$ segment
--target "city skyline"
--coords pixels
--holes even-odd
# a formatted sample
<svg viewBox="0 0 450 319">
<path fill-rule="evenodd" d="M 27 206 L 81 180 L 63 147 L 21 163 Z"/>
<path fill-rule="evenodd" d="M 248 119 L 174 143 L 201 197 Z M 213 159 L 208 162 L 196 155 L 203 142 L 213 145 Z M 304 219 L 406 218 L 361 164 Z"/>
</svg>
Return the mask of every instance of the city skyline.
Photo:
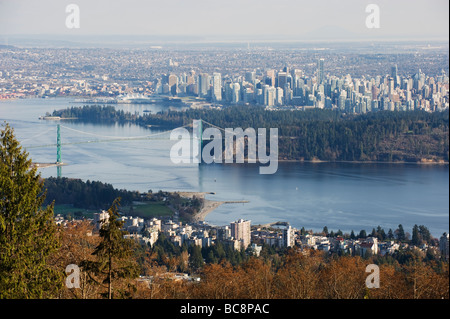
<svg viewBox="0 0 450 319">
<path fill-rule="evenodd" d="M 448 109 L 448 72 L 444 55 L 436 51 L 431 59 L 428 54 L 409 56 L 407 70 L 401 59 L 386 58 L 377 71 L 371 74 L 367 73 L 362 59 L 382 61 L 375 55 L 353 55 L 343 54 L 340 59 L 328 53 L 312 54 L 304 61 L 306 53 L 299 55 L 302 59 L 295 63 L 289 53 L 281 51 L 272 57 L 268 54 L 256 53 L 249 55 L 245 52 L 212 52 L 207 54 L 180 50 L 176 56 L 170 51 L 147 51 L 133 52 L 129 50 L 112 51 L 100 49 L 90 50 L 46 49 L 4 49 L 4 58 L 0 66 L 0 94 L 0 99 L 30 96 L 88 96 L 103 101 L 104 97 L 120 99 L 122 95 L 137 94 L 182 97 L 186 105 L 197 105 L 200 99 L 205 106 L 210 102 L 215 105 L 258 105 L 270 108 L 305 108 L 336 109 L 352 113 L 363 113 L 381 110 L 418 110 L 437 111 Z M 222 56 L 222 60 L 236 60 L 227 66 L 217 64 L 217 53 Z M 343 71 L 355 64 L 362 64 L 362 69 L 356 73 Z M 44 61 L 52 71 L 46 75 L 41 72 L 43 64 L 35 62 Z M 65 62 L 69 55 L 78 66 Z M 112 65 L 103 54 L 115 60 Z M 129 54 L 133 54 L 133 61 L 129 61 Z M 416 67 L 412 67 L 415 59 Z M 87 53 L 90 57 L 86 60 Z"/>
</svg>

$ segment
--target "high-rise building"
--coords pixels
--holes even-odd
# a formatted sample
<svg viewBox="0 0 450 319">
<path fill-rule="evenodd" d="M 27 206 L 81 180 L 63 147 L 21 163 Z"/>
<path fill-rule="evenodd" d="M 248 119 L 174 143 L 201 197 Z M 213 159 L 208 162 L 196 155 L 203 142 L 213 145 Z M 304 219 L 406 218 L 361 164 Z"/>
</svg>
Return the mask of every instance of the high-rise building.
<svg viewBox="0 0 450 319">
<path fill-rule="evenodd" d="M 207 73 L 203 73 L 199 75 L 198 80 L 198 93 L 199 97 L 206 97 L 208 94 L 210 83 L 210 78 L 208 74 Z"/>
<path fill-rule="evenodd" d="M 287 81 L 287 75 L 289 75 L 285 72 L 279 72 L 278 75 L 278 82 L 277 87 L 278 87 L 284 88 L 285 84 L 289 81 Z"/>
<path fill-rule="evenodd" d="M 217 228 L 217 232 L 216 236 L 217 240 L 222 241 L 226 240 L 231 238 L 231 229 L 227 226 L 222 226 L 224 227 Z"/>
<path fill-rule="evenodd" d="M 292 71 L 291 69 L 291 74 L 294 79 L 294 77 L 301 78 L 303 75 L 303 71 L 300 69 L 293 69 Z"/>
<path fill-rule="evenodd" d="M 317 80 L 318 84 L 322 84 L 324 81 L 324 59 L 322 58 L 317 60 Z"/>
<path fill-rule="evenodd" d="M 378 98 L 379 90 L 375 85 L 373 86 L 372 87 L 371 91 L 372 95 L 372 99 L 375 100 Z"/>
<path fill-rule="evenodd" d="M 396 63 L 395 65 L 391 67 L 391 77 L 394 78 L 398 75 L 398 68 Z"/>
<path fill-rule="evenodd" d="M 186 78 L 186 84 L 188 85 L 195 84 L 195 79 L 193 75 L 188 75 Z"/>
<path fill-rule="evenodd" d="M 176 95 L 177 94 L 178 84 L 178 77 L 176 75 L 172 74 L 170 76 L 169 74 L 168 80 L 169 90 L 172 95 Z"/>
<path fill-rule="evenodd" d="M 388 85 L 389 95 L 392 95 L 394 92 L 395 83 L 393 78 L 389 78 Z"/>
<path fill-rule="evenodd" d="M 338 103 L 338 108 L 341 110 L 345 110 L 345 104 L 347 96 L 347 92 L 344 90 L 342 90 L 339 97 L 338 98 L 337 105 Z"/>
<path fill-rule="evenodd" d="M 283 105 L 283 101 L 284 97 L 283 89 L 279 87 L 277 88 L 276 89 L 276 104 L 279 105 Z"/>
<path fill-rule="evenodd" d="M 291 247 L 295 245 L 295 241 L 294 230 L 290 225 L 287 225 L 285 229 L 283 229 L 282 236 L 282 241 L 280 244 L 281 247 Z"/>
<path fill-rule="evenodd" d="M 270 86 L 266 84 L 262 86 L 262 92 L 263 98 L 262 96 L 263 103 L 261 104 L 266 105 L 268 104 L 268 100 L 267 99 L 268 95 L 267 92 Z"/>
<path fill-rule="evenodd" d="M 398 75 L 398 68 L 396 63 L 395 65 L 391 67 L 391 77 L 393 78 L 394 82 L 394 86 L 396 87 L 400 86 L 400 79 Z"/>
<path fill-rule="evenodd" d="M 252 83 L 256 80 L 256 74 L 253 70 L 253 72 L 246 72 L 245 77 L 245 81 Z"/>
<path fill-rule="evenodd" d="M 231 102 L 232 101 L 233 89 L 233 83 L 228 81 L 223 84 L 224 90 L 224 97 L 227 102 Z"/>
<path fill-rule="evenodd" d="M 299 87 L 299 82 L 302 76 L 302 71 L 298 69 L 295 69 L 291 70 L 292 85 L 291 86 L 294 91 Z"/>
<path fill-rule="evenodd" d="M 265 84 L 268 84 L 270 86 L 275 86 L 275 70 L 268 70 L 266 71 Z"/>
<path fill-rule="evenodd" d="M 244 103 L 249 103 L 253 102 L 254 98 L 254 91 L 250 88 L 245 88 L 244 90 L 244 94 L 243 99 Z"/>
<path fill-rule="evenodd" d="M 222 99 L 222 87 L 221 74 L 219 73 L 213 73 L 213 84 L 212 99 L 214 102 L 221 101 Z"/>
<path fill-rule="evenodd" d="M 283 92 L 284 97 L 284 101 L 286 105 L 290 105 L 293 98 L 293 90 L 291 88 L 289 83 L 285 83 L 284 86 L 284 94 Z"/>
<path fill-rule="evenodd" d="M 276 89 L 275 87 L 271 86 L 273 87 L 269 87 L 266 91 L 265 89 L 265 93 L 267 96 L 265 99 L 266 104 L 265 105 L 269 107 L 273 107 L 275 103 L 276 97 Z M 280 89 L 281 88 L 276 88 L 278 89 Z"/>
<path fill-rule="evenodd" d="M 251 241 L 251 222 L 252 221 L 248 220 L 239 219 L 239 220 L 230 224 L 231 232 L 231 236 L 235 239 L 241 242 L 241 247 L 245 249 L 250 245 Z"/>
<path fill-rule="evenodd" d="M 232 98 L 231 102 L 235 104 L 239 102 L 240 100 L 240 87 L 239 83 L 233 83 L 232 88 Z"/>
</svg>

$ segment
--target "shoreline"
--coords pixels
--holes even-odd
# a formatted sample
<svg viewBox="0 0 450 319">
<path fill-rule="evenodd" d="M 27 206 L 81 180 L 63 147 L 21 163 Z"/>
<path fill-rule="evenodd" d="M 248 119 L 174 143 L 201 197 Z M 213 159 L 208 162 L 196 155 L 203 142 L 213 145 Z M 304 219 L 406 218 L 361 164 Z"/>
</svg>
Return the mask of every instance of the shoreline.
<svg viewBox="0 0 450 319">
<path fill-rule="evenodd" d="M 197 197 L 203 199 L 203 205 L 199 212 L 198 212 L 192 216 L 192 222 L 199 222 L 204 221 L 207 215 L 212 212 L 220 206 L 224 204 L 245 203 L 250 202 L 245 200 L 235 201 L 218 201 L 206 199 L 204 195 L 211 194 L 216 194 L 211 192 L 173 192 L 178 194 L 182 197 L 189 198 Z"/>
<path fill-rule="evenodd" d="M 208 214 L 212 212 L 217 208 L 223 204 L 227 203 L 223 201 L 216 201 L 205 199 L 203 199 L 204 203 L 203 206 L 199 212 L 195 214 L 192 218 L 193 222 L 197 222 L 204 221 Z"/>
<path fill-rule="evenodd" d="M 341 161 L 319 160 L 290 160 L 284 159 L 280 160 L 279 158 L 278 162 L 287 163 L 338 163 L 361 164 L 402 164 L 425 165 L 447 165 L 450 163 L 446 161 L 419 161 L 415 162 L 399 161 L 391 161 L 393 162 L 387 161 Z"/>
<path fill-rule="evenodd" d="M 400 164 L 423 165 L 449 165 L 450 162 L 446 161 L 418 161 L 414 162 L 402 161 L 347 161 L 339 160 L 341 161 L 321 160 L 306 160 L 284 159 L 278 159 L 278 163 L 337 163 L 360 164 Z M 244 163 L 217 163 L 220 164 L 226 165 L 245 164 L 249 164 L 248 159 L 244 159 Z M 257 164 L 257 162 L 253 164 Z"/>
</svg>

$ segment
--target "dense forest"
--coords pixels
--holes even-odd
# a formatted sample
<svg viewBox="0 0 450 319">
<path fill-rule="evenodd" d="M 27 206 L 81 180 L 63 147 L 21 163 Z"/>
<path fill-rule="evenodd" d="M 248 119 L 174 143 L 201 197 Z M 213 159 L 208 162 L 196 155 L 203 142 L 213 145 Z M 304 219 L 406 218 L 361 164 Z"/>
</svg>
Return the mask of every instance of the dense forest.
<svg viewBox="0 0 450 319">
<path fill-rule="evenodd" d="M 279 128 L 279 160 L 286 160 L 361 161 L 408 162 L 433 161 L 449 161 L 449 111 L 430 113 L 421 111 L 407 112 L 390 112 L 384 111 L 360 115 L 348 114 L 333 110 L 285 110 L 269 111 L 257 106 L 234 106 L 221 109 L 191 109 L 184 111 L 170 111 L 153 114 L 138 115 L 115 110 L 114 106 L 85 106 L 56 111 L 52 115 L 64 117 L 75 117 L 83 121 L 109 123 L 133 123 L 144 126 L 151 126 L 163 129 L 171 129 L 192 123 L 193 119 L 201 119 L 223 128 Z"/>
<path fill-rule="evenodd" d="M 139 193 L 126 190 L 120 190 L 116 189 L 110 184 L 97 181 L 87 181 L 85 182 L 79 179 L 71 179 L 64 177 L 59 178 L 49 177 L 44 180 L 44 188 L 46 191 L 46 198 L 43 205 L 49 205 L 53 200 L 57 204 L 72 204 L 78 208 L 89 209 L 103 209 L 111 204 L 117 197 L 121 197 L 121 204 L 126 205 L 130 204 L 134 200 L 139 200 Z"/>
<path fill-rule="evenodd" d="M 178 193 L 162 191 L 154 192 L 150 190 L 144 193 L 122 189 L 116 189 L 111 184 L 95 181 L 68 178 L 64 177 L 50 177 L 45 179 L 43 188 L 46 192 L 46 198 L 43 205 L 48 205 L 54 201 L 56 205 L 71 205 L 75 208 L 79 208 L 87 210 L 92 210 L 105 209 L 117 198 L 121 198 L 121 206 L 127 206 L 132 208 L 131 211 L 128 207 L 128 214 L 134 214 L 139 215 L 139 211 L 134 211 L 135 205 L 151 202 L 166 206 L 173 211 L 177 211 L 181 219 L 185 221 L 190 221 L 196 213 L 200 211 L 204 203 L 202 198 L 187 198 L 181 197 Z M 121 212 L 127 213 L 126 209 Z"/>
</svg>

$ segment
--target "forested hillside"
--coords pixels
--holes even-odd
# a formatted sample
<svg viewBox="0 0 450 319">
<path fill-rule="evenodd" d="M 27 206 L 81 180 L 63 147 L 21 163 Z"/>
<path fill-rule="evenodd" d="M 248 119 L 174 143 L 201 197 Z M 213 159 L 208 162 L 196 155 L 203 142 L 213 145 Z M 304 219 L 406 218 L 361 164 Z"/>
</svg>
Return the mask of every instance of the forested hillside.
<svg viewBox="0 0 450 319">
<path fill-rule="evenodd" d="M 171 111 L 141 116 L 116 110 L 113 106 L 86 106 L 53 112 L 53 115 L 65 117 L 76 117 L 80 120 L 89 122 L 132 123 L 145 126 L 149 125 L 163 129 L 171 129 L 191 123 L 195 119 L 201 119 L 223 128 L 279 128 L 279 158 L 289 160 L 359 161 L 403 161 L 408 162 L 431 161 L 449 161 L 449 111 L 430 113 L 420 111 L 408 112 L 379 112 L 360 115 L 349 115 L 338 111 L 317 109 L 304 111 L 298 110 L 284 110 L 270 111 L 254 106 L 235 106 L 222 109 L 190 109 L 186 111 Z"/>
<path fill-rule="evenodd" d="M 60 178 L 50 177 L 44 180 L 44 190 L 46 190 L 46 199 L 44 203 L 46 205 L 50 204 L 53 200 L 57 205 L 64 204 L 72 204 L 79 208 L 90 209 L 105 209 L 115 198 L 120 197 L 123 205 L 131 204 L 132 200 L 139 200 L 139 193 L 126 190 L 120 190 L 116 189 L 110 184 L 97 181 L 87 181 L 85 182 L 79 179 L 71 179 L 64 177 Z"/>
</svg>

